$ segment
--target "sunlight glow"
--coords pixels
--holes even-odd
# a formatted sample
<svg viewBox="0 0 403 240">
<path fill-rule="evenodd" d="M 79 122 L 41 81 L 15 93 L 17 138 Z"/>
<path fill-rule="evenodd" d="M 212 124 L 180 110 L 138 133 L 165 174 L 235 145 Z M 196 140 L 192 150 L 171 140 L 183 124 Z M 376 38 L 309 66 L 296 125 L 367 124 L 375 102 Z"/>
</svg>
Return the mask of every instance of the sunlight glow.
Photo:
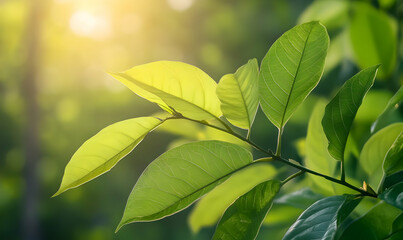
<svg viewBox="0 0 403 240">
<path fill-rule="evenodd" d="M 184 11 L 188 9 L 193 5 L 194 1 L 195 0 L 167 0 L 167 2 L 172 9 L 178 11 Z"/>
<path fill-rule="evenodd" d="M 70 19 L 70 27 L 73 32 L 78 35 L 92 38 L 97 39 L 103 39 L 111 35 L 111 25 L 109 21 L 105 16 L 95 15 L 89 12 L 85 11 L 77 11 L 73 13 Z"/>
</svg>

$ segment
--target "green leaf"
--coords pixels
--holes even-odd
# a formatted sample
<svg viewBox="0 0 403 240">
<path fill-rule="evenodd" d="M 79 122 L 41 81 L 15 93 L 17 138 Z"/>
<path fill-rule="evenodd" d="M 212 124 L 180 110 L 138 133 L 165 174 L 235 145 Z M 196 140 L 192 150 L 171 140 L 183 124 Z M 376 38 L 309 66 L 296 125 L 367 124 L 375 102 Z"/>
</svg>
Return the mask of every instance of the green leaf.
<svg viewBox="0 0 403 240">
<path fill-rule="evenodd" d="M 306 155 L 304 159 L 304 162 L 307 168 L 320 172 L 327 175 L 333 176 L 335 171 L 336 166 L 336 162 L 332 156 L 328 153 L 327 148 L 327 140 L 322 128 L 321 121 L 324 114 L 326 103 L 322 100 L 317 102 L 309 120 L 306 140 L 305 145 L 306 151 Z M 328 182 L 319 177 L 310 174 L 306 176 L 313 181 L 317 187 L 323 190 L 329 194 L 334 193 L 333 183 Z"/>
<path fill-rule="evenodd" d="M 84 143 L 74 154 L 66 167 L 60 188 L 53 196 L 56 196 L 69 189 L 77 187 L 91 180 L 108 171 L 113 167 L 124 157 L 134 149 L 148 133 L 160 125 L 162 121 L 153 117 L 141 117 L 115 123 L 105 128 Z"/>
<path fill-rule="evenodd" d="M 217 85 L 214 80 L 200 69 L 191 65 L 179 62 L 165 61 L 158 61 L 134 67 L 124 72 L 110 74 L 140 96 L 159 105 L 165 110 L 171 113 L 173 112 L 172 108 L 176 111 L 187 117 L 198 120 L 206 120 L 219 117 L 223 114 L 220 109 L 220 102 L 216 94 L 216 89 Z"/>
<path fill-rule="evenodd" d="M 133 222 L 157 220 L 173 214 L 187 207 L 199 198 L 227 179 L 230 175 L 252 163 L 252 154 L 245 149 L 236 145 L 224 142 L 214 141 L 204 141 L 186 144 L 170 150 L 164 153 L 150 164 L 139 178 L 130 195 L 121 221 L 117 229 L 118 230 L 124 225 Z"/>
<path fill-rule="evenodd" d="M 330 154 L 337 160 L 342 160 L 343 162 L 345 149 L 349 132 L 355 116 L 362 101 L 365 95 L 373 84 L 377 70 L 379 66 L 374 66 L 363 70 L 354 76 L 345 83 L 333 99 L 329 103 L 326 107 L 322 123 L 323 128 L 329 143 L 328 149 Z"/>
<path fill-rule="evenodd" d="M 371 132 L 376 132 L 374 131 L 378 130 L 377 128 L 379 121 L 380 121 L 387 116 L 386 115 L 394 109 L 396 109 L 403 100 L 403 86 L 399 88 L 399 89 L 391 99 L 390 99 L 382 113 L 378 116 L 377 120 L 375 121 L 371 127 Z"/>
<path fill-rule="evenodd" d="M 299 23 L 304 23 L 310 21 L 320 21 L 328 30 L 344 27 L 348 19 L 348 12 L 349 2 L 341 0 L 329 0 L 325 1 L 315 1 L 306 9 L 304 11 L 300 16 L 298 20 Z"/>
<path fill-rule="evenodd" d="M 365 214 L 350 224 L 344 232 L 340 234 L 342 236 L 338 239 L 349 240 L 355 240 L 359 239 L 372 240 L 376 240 L 385 239 L 388 235 L 391 229 L 392 224 L 394 220 L 402 211 L 390 205 L 383 202 L 380 202 L 374 207 Z"/>
<path fill-rule="evenodd" d="M 262 223 L 272 204 L 274 198 L 277 194 L 281 186 L 281 182 L 277 180 L 272 180 L 265 182 L 258 185 L 250 191 L 236 200 L 227 210 L 221 219 L 214 234 L 213 239 L 218 239 L 222 240 L 227 239 L 247 240 L 251 239 L 255 239 Z"/>
<path fill-rule="evenodd" d="M 283 34 L 271 47 L 267 54 L 262 61 L 259 79 L 259 91 L 260 101 L 263 111 L 273 124 L 280 129 L 282 129 L 293 113 L 318 83 L 324 68 L 325 59 L 329 43 L 329 38 L 325 27 L 318 22 L 310 22 L 295 27 Z"/>
<path fill-rule="evenodd" d="M 403 210 L 403 182 L 401 182 L 399 183 L 394 185 L 386 190 L 381 194 L 380 193 L 379 198 L 392 205 L 402 210 Z"/>
<path fill-rule="evenodd" d="M 220 81 L 217 88 L 217 95 L 221 102 L 221 110 L 230 123 L 241 128 L 250 129 L 254 120 L 258 105 L 259 100 L 258 97 L 258 81 L 259 67 L 256 59 L 248 60 L 248 63 L 239 68 L 234 74 L 228 74 L 223 76 Z"/>
<path fill-rule="evenodd" d="M 334 196 L 322 199 L 318 201 L 304 211 L 294 224 L 289 229 L 282 240 L 311 239 L 335 239 L 337 228 L 350 213 L 359 202 L 361 198 L 355 198 L 351 195 L 344 195 L 342 196 Z"/>
<path fill-rule="evenodd" d="M 200 200 L 193 209 L 189 217 L 189 223 L 193 232 L 196 233 L 202 228 L 207 226 L 211 226 L 217 223 L 228 207 L 240 196 L 246 193 L 258 184 L 273 178 L 277 171 L 270 165 L 263 163 L 253 165 L 249 166 L 232 175 L 229 179 L 215 188 Z"/>
<path fill-rule="evenodd" d="M 377 64 L 383 64 L 380 68 L 379 75 L 380 79 L 386 77 L 393 73 L 396 64 L 397 42 L 397 25 L 396 20 L 392 19 L 385 13 L 376 9 L 367 3 L 361 2 L 354 2 L 350 27 L 350 34 L 351 42 L 356 61 L 361 68 L 365 68 Z"/>
<path fill-rule="evenodd" d="M 398 136 L 403 130 L 403 123 L 396 123 L 388 126 L 382 129 L 371 136 L 362 149 L 359 160 L 360 167 L 367 173 L 369 177 L 368 183 L 377 190 L 383 174 L 382 165 L 387 153 L 395 141 Z"/>
<path fill-rule="evenodd" d="M 385 173 L 387 176 L 403 170 L 403 130 L 396 139 L 388 151 L 384 160 L 383 165 L 383 169 Z"/>
</svg>

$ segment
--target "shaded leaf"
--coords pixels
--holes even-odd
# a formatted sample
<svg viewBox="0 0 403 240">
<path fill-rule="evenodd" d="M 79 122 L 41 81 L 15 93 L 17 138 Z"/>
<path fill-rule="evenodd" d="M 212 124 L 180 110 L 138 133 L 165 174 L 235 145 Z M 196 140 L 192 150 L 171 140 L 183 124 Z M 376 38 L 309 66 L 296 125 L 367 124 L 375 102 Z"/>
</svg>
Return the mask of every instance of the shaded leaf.
<svg viewBox="0 0 403 240">
<path fill-rule="evenodd" d="M 252 165 L 247 167 L 234 174 L 227 180 L 205 195 L 196 205 L 193 209 L 189 217 L 189 223 L 192 231 L 197 233 L 200 229 L 207 226 L 211 226 L 217 223 L 228 207 L 240 196 L 246 193 L 258 184 L 273 178 L 277 171 L 271 166 L 263 163 Z"/>
<path fill-rule="evenodd" d="M 158 61 L 134 67 L 124 72 L 110 74 L 137 94 L 142 97 L 161 106 L 165 110 L 171 113 L 173 112 L 172 108 L 176 111 L 187 117 L 198 120 L 206 120 L 220 117 L 222 114 L 220 108 L 220 102 L 216 94 L 216 84 L 212 78 L 198 68 L 191 65 L 179 62 L 165 61 Z"/>
<path fill-rule="evenodd" d="M 358 240 L 356 239 L 374 240 L 385 239 L 388 235 L 391 229 L 392 224 L 394 220 L 402 211 L 390 205 L 383 202 L 380 202 L 371 209 L 365 214 L 350 224 L 347 228 L 341 235 L 339 239 L 348 240 Z"/>
<path fill-rule="evenodd" d="M 181 146 L 167 151 L 151 163 L 139 178 L 130 195 L 121 221 L 118 227 L 118 229 L 124 225 L 132 222 L 157 220 L 173 214 L 187 207 L 199 198 L 227 179 L 230 175 L 252 163 L 252 155 L 245 149 L 236 145 L 224 142 L 214 141 L 205 141 L 186 144 Z"/>
<path fill-rule="evenodd" d="M 368 181 L 371 186 L 377 189 L 381 180 L 383 174 L 382 165 L 387 153 L 400 133 L 403 131 L 403 123 L 396 123 L 388 126 L 375 133 L 371 138 L 367 141 L 362 149 L 359 160 L 360 167 L 367 173 L 369 177 L 370 177 Z"/>
<path fill-rule="evenodd" d="M 244 195 L 238 198 L 225 212 L 218 225 L 214 234 L 213 239 L 232 239 L 230 240 L 239 239 L 255 239 L 262 223 L 272 204 L 274 198 L 280 189 L 281 185 L 281 182 L 277 180 L 271 180 L 260 184 Z"/>
<path fill-rule="evenodd" d="M 317 22 L 310 22 L 295 27 L 283 34 L 272 46 L 262 61 L 259 79 L 259 95 L 261 105 L 264 112 L 271 122 L 281 130 L 284 126 L 298 106 L 299 106 L 318 83 L 324 68 L 325 59 L 329 43 L 329 38 L 325 27 Z"/>
<path fill-rule="evenodd" d="M 374 66 L 363 70 L 354 76 L 345 83 L 333 99 L 329 103 L 326 107 L 324 116 L 322 122 L 323 129 L 329 142 L 328 151 L 337 160 L 343 160 L 347 140 L 352 123 L 365 95 L 373 84 L 377 70 L 379 66 Z"/>
<path fill-rule="evenodd" d="M 294 224 L 289 229 L 282 240 L 301 239 L 335 239 L 337 228 L 350 213 L 359 202 L 360 198 L 355 198 L 350 195 L 345 195 L 343 196 L 334 196 L 322 199 L 318 201 L 304 211 Z"/>
<path fill-rule="evenodd" d="M 403 182 L 401 182 L 399 183 L 394 185 L 386 190 L 381 194 L 380 193 L 379 198 L 383 200 L 389 204 L 394 206 L 402 210 L 403 210 Z"/>
<path fill-rule="evenodd" d="M 145 137 L 145 135 L 161 124 L 162 121 L 153 117 L 141 117 L 115 123 L 105 128 L 84 143 L 74 154 L 66 167 L 60 188 L 54 195 L 54 197 L 67 190 L 78 186 L 95 178 L 108 171 L 121 159 L 133 150 L 138 143 Z"/>
<path fill-rule="evenodd" d="M 239 68 L 234 74 L 228 74 L 223 76 L 220 81 L 217 88 L 217 95 L 221 102 L 221 108 L 224 115 L 230 123 L 241 128 L 250 129 L 254 120 L 258 105 L 258 81 L 259 67 L 256 59 L 248 60 L 248 63 Z"/>
<path fill-rule="evenodd" d="M 386 77 L 392 73 L 395 68 L 396 63 L 397 43 L 396 20 L 392 19 L 385 13 L 376 9 L 367 3 L 361 2 L 354 2 L 353 7 L 353 14 L 350 26 L 350 34 L 351 42 L 356 61 L 361 68 L 365 68 L 377 64 L 382 64 L 380 68 L 379 75 L 380 79 Z"/>
</svg>

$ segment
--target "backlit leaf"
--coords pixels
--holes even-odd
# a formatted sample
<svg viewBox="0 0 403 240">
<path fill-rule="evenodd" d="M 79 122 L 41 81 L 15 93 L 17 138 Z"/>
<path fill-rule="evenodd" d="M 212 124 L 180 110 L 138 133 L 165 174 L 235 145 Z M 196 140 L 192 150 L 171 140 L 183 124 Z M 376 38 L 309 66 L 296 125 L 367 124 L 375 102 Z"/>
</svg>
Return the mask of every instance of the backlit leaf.
<svg viewBox="0 0 403 240">
<path fill-rule="evenodd" d="M 385 157 L 383 164 L 383 169 L 386 175 L 390 175 L 392 174 L 403 170 L 403 130 L 396 139 L 388 151 Z"/>
<path fill-rule="evenodd" d="M 232 124 L 241 128 L 250 129 L 254 120 L 258 105 L 259 100 L 258 97 L 258 81 L 259 67 L 256 59 L 248 60 L 248 63 L 239 68 L 234 74 L 228 74 L 223 76 L 220 81 L 217 88 L 217 94 L 221 102 L 221 108 L 224 115 Z"/>
<path fill-rule="evenodd" d="M 260 184 L 244 195 L 238 198 L 226 211 L 219 223 L 214 234 L 213 239 L 227 240 L 244 240 L 255 239 L 262 223 L 272 204 L 274 198 L 280 189 L 282 183 L 277 180 L 271 180 Z"/>
<path fill-rule="evenodd" d="M 206 120 L 220 117 L 222 114 L 220 108 L 220 102 L 216 94 L 216 84 L 213 79 L 200 69 L 191 65 L 179 62 L 165 61 L 158 61 L 134 67 L 124 72 L 110 74 L 140 96 L 159 105 L 164 109 L 172 113 L 172 108 L 176 111 L 187 117 L 199 120 Z"/>
<path fill-rule="evenodd" d="M 283 34 L 271 47 L 267 54 L 262 61 L 259 79 L 259 91 L 260 101 L 263 111 L 273 124 L 281 130 L 284 126 L 298 106 L 299 106 L 318 83 L 324 68 L 325 59 L 329 43 L 329 38 L 325 27 L 317 22 L 310 22 L 295 27 Z"/>
<path fill-rule="evenodd" d="M 108 171 L 121 159 L 133 150 L 138 143 L 145 137 L 145 135 L 161 124 L 162 121 L 153 117 L 141 117 L 118 122 L 107 127 L 102 130 L 97 134 L 85 142 L 76 152 L 66 166 L 65 171 L 60 188 L 55 194 L 54 197 L 67 190 L 78 186 L 95 178 Z"/>
<path fill-rule="evenodd" d="M 324 116 L 322 122 L 323 129 L 329 142 L 328 151 L 337 160 L 343 160 L 346 145 L 351 126 L 359 107 L 360 106 L 365 95 L 373 84 L 377 72 L 378 66 L 374 66 L 361 71 L 350 79 L 344 84 L 336 95 L 329 103 L 326 107 Z"/>
<path fill-rule="evenodd" d="M 230 175 L 252 163 L 252 155 L 245 149 L 236 145 L 224 142 L 214 141 L 204 141 L 186 144 L 181 146 L 167 151 L 151 163 L 139 178 L 130 195 L 121 221 L 118 227 L 118 229 L 124 225 L 133 222 L 157 220 L 173 214 L 187 207 L 199 198 L 227 179 Z"/>
</svg>

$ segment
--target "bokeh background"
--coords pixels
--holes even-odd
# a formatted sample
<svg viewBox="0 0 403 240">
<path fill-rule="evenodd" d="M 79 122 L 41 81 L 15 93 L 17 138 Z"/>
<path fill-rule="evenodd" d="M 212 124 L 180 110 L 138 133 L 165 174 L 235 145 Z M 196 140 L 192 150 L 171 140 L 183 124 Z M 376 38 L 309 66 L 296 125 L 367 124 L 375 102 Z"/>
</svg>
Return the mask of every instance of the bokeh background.
<svg viewBox="0 0 403 240">
<path fill-rule="evenodd" d="M 76 189 L 71 190 L 55 198 L 50 198 L 58 188 L 65 166 L 76 149 L 87 139 L 108 125 L 120 120 L 153 114 L 160 111 L 156 105 L 146 102 L 109 76 L 107 72 L 122 71 L 139 64 L 160 60 L 182 61 L 200 67 L 217 81 L 226 73 L 231 73 L 252 58 L 262 59 L 271 45 L 280 35 L 300 22 L 320 19 L 328 28 L 332 43 L 323 79 L 313 94 L 330 97 L 335 89 L 362 67 L 382 62 L 383 68 L 373 90 L 366 98 L 365 108 L 359 116 L 360 126 L 357 131 L 365 132 L 393 94 L 402 83 L 402 18 L 403 6 L 399 0 L 360 1 L 364 14 L 357 23 L 351 23 L 355 15 L 359 15 L 347 1 L 272 0 L 67 0 L 0 0 L 0 239 L 210 239 L 214 227 L 204 229 L 196 235 L 191 232 L 186 220 L 191 208 L 157 222 L 130 224 L 114 235 L 114 230 L 122 215 L 127 198 L 138 177 L 149 163 L 168 148 L 171 141 L 181 139 L 177 135 L 164 131 L 154 131 L 127 157 L 108 173 Z M 316 97 L 310 97 L 287 125 L 284 137 L 286 155 L 299 161 L 301 157 L 297 153 L 298 139 L 305 137 L 307 122 Z M 252 139 L 263 147 L 275 148 L 276 130 L 259 110 L 252 132 Z M 259 234 L 260 239 L 279 239 L 285 228 L 268 225 Z M 400 110 L 388 121 L 403 121 Z M 374 25 L 377 31 L 371 40 L 367 36 Z M 382 18 L 373 17 L 374 11 L 382 14 Z M 371 41 L 379 48 L 371 50 Z M 364 45 L 364 52 L 358 47 Z"/>
</svg>

